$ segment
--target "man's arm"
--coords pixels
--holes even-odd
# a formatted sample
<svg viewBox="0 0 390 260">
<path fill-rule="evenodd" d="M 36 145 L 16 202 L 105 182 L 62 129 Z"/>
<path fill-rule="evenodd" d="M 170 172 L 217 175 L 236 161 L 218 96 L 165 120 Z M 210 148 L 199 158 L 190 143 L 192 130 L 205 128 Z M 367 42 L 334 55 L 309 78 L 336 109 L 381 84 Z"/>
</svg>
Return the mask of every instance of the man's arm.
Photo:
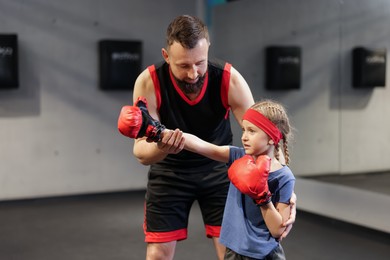
<svg viewBox="0 0 390 260">
<path fill-rule="evenodd" d="M 281 236 L 280 235 L 279 241 L 282 241 L 282 239 L 286 238 L 290 231 L 291 231 L 293 223 L 295 222 L 296 216 L 296 207 L 297 197 L 294 191 L 290 200 L 290 215 L 288 219 L 283 224 L 283 225 L 285 228 L 285 229 Z"/>
<path fill-rule="evenodd" d="M 228 102 L 233 114 L 239 125 L 241 125 L 243 116 L 247 109 L 253 105 L 254 101 L 253 96 L 249 87 L 249 86 L 241 74 L 235 69 L 231 66 L 231 74 L 229 87 L 228 94 Z"/>
<path fill-rule="evenodd" d="M 146 137 L 135 139 L 133 149 L 133 153 L 139 162 L 145 165 L 149 165 L 160 161 L 165 158 L 168 154 L 172 153 L 176 153 L 180 152 L 183 147 L 180 145 L 183 141 L 183 137 L 181 133 L 172 131 L 170 134 L 165 135 L 161 141 L 156 143 L 154 142 L 148 142 Z M 147 108 L 151 117 L 156 120 L 159 120 L 157 109 L 157 104 L 154 86 L 153 81 L 147 68 L 139 75 L 135 83 L 133 95 L 133 104 L 137 101 L 138 97 L 145 97 L 147 101 Z"/>
</svg>

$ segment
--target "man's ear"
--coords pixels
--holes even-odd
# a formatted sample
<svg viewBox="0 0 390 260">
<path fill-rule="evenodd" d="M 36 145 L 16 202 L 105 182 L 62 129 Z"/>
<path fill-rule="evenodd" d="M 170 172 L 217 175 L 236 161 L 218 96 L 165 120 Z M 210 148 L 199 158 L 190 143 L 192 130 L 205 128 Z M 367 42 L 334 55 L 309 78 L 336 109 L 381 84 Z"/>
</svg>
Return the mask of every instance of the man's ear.
<svg viewBox="0 0 390 260">
<path fill-rule="evenodd" d="M 162 51 L 162 55 L 165 61 L 169 64 L 169 58 L 168 51 L 164 48 L 162 48 L 161 53 Z"/>
</svg>

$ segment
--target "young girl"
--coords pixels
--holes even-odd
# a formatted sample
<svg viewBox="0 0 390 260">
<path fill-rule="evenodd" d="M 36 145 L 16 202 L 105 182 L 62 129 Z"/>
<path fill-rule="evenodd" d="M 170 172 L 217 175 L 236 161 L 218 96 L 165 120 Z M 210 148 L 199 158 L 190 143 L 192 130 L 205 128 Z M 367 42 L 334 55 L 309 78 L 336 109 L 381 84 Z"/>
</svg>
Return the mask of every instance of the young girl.
<svg viewBox="0 0 390 260">
<path fill-rule="evenodd" d="M 229 167 L 228 174 L 231 181 L 225 208 L 220 237 L 220 242 L 226 246 L 225 260 L 277 259 L 286 259 L 283 250 L 278 240 L 286 228 L 283 224 L 290 216 L 290 199 L 294 189 L 295 178 L 288 166 L 290 160 L 289 156 L 288 145 L 291 134 L 291 128 L 287 114 L 283 106 L 275 101 L 267 100 L 256 103 L 247 110 L 243 117 L 242 124 L 242 138 L 243 148 L 232 146 L 218 146 L 203 140 L 191 134 L 166 129 L 159 122 L 145 116 L 147 112 L 146 105 L 140 110 L 131 106 L 125 117 L 120 117 L 118 126 L 122 134 L 133 138 L 141 136 L 147 136 L 153 141 L 158 141 L 161 146 L 169 142 L 169 135 L 182 133 L 184 142 L 179 145 L 179 151 L 183 148 L 218 161 L 226 162 Z M 282 165 L 279 160 L 279 149 L 281 145 L 286 165 Z M 124 127 L 122 121 L 126 121 L 126 125 Z"/>
<path fill-rule="evenodd" d="M 243 132 L 242 137 L 243 148 L 232 146 L 217 146 L 206 142 L 192 135 L 184 133 L 185 141 L 184 148 L 219 161 L 227 162 L 229 166 L 229 176 L 231 180 L 223 218 L 220 242 L 227 247 L 224 259 L 285 259 L 284 252 L 278 240 L 285 228 L 282 224 L 290 216 L 290 197 L 294 190 L 295 178 L 288 166 L 290 160 L 289 157 L 288 144 L 291 134 L 291 127 L 285 110 L 281 104 L 270 100 L 266 100 L 255 104 L 245 113 L 242 123 Z M 279 161 L 279 145 L 283 145 L 283 154 L 287 165 L 282 165 Z M 256 188 L 260 188 L 256 193 L 252 190 Z M 263 193 L 258 195 L 259 191 Z"/>
</svg>

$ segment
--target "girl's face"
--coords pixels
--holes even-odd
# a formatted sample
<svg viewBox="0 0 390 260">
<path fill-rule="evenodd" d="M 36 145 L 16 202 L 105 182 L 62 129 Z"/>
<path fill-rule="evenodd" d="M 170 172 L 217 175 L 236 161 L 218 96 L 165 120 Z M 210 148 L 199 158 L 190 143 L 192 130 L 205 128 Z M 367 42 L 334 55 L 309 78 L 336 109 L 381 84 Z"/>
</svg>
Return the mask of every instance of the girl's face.
<svg viewBox="0 0 390 260">
<path fill-rule="evenodd" d="M 273 146 L 270 142 L 270 138 L 263 130 L 246 120 L 242 120 L 242 129 L 243 131 L 241 141 L 242 139 L 243 146 L 246 154 L 254 156 L 263 155 L 267 154 L 267 155 L 271 154 L 271 148 Z"/>
</svg>

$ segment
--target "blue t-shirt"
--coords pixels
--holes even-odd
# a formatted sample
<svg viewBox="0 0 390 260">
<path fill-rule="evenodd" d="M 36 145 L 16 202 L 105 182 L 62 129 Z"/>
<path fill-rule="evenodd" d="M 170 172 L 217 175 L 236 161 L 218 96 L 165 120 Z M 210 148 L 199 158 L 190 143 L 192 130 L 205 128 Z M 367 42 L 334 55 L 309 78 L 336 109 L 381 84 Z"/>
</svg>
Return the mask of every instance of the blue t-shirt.
<svg viewBox="0 0 390 260">
<path fill-rule="evenodd" d="M 227 247 L 241 255 L 253 258 L 261 259 L 266 256 L 278 246 L 278 241 L 272 237 L 268 229 L 262 216 L 260 208 L 254 203 L 253 199 L 248 196 L 243 194 L 232 184 L 230 184 L 229 190 L 225 207 L 220 237 L 220 242 Z M 269 173 L 268 182 L 269 189 L 272 194 L 272 203 L 282 202 L 288 205 L 294 188 L 295 178 L 288 166 L 284 167 L 276 171 Z M 246 151 L 242 148 L 230 146 L 229 166 L 236 160 L 244 156 Z"/>
</svg>

